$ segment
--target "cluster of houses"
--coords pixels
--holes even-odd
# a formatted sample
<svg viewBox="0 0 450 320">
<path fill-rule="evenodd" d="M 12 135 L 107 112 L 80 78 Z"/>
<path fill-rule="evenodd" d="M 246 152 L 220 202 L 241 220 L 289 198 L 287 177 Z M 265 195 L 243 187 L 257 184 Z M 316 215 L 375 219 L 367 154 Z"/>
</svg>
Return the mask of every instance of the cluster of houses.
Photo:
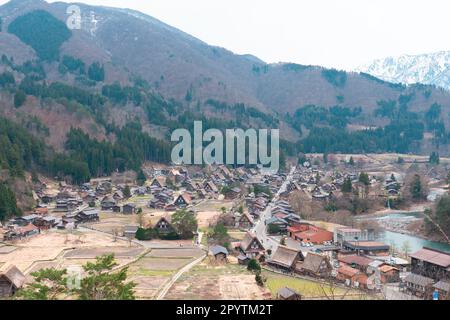
<svg viewBox="0 0 450 320">
<path fill-rule="evenodd" d="M 271 217 L 265 221 L 265 223 L 268 233 L 283 234 L 287 232 L 289 227 L 298 223 L 302 220 L 299 215 L 297 215 L 290 205 L 286 200 L 279 200 L 274 203 L 274 205 L 271 210 Z"/>
<path fill-rule="evenodd" d="M 56 202 L 55 212 L 67 212 L 72 211 L 85 203 L 94 208 L 98 202 L 103 210 L 114 210 L 116 212 L 122 212 L 122 207 L 118 205 L 118 204 L 126 200 L 125 189 L 128 188 L 128 184 L 113 184 L 110 178 L 104 178 L 100 179 L 92 179 L 90 183 L 85 183 L 79 187 L 68 186 L 63 183 L 60 183 L 60 192 L 50 189 L 42 189 L 37 193 L 39 198 L 40 203 L 47 204 L 54 202 Z M 130 196 L 139 195 L 144 195 L 149 193 L 149 188 L 145 186 L 134 186 L 129 188 L 130 190 Z"/>
<path fill-rule="evenodd" d="M 297 169 L 294 175 L 294 179 L 290 186 L 289 185 L 289 190 L 300 190 L 304 192 L 309 195 L 312 199 L 320 201 L 325 200 L 331 199 L 334 195 L 336 191 L 340 188 L 339 180 L 333 180 L 333 183 L 320 183 L 320 179 L 324 177 L 324 173 L 318 169 L 314 169 L 311 167 L 304 167 L 304 166 Z"/>
<path fill-rule="evenodd" d="M 252 187 L 257 186 L 262 190 L 267 190 L 270 194 L 263 191 L 256 193 L 252 192 L 245 197 L 245 203 L 248 211 L 243 213 L 235 212 L 235 227 L 242 229 L 247 230 L 252 228 L 257 220 L 261 218 L 262 211 L 265 211 L 271 199 L 273 194 L 277 192 L 283 181 L 284 175 L 281 174 L 264 177 L 263 181 L 259 181 L 259 183 L 254 182 Z M 294 211 L 290 205 L 286 200 L 278 200 L 271 209 L 271 218 L 265 221 L 267 229 L 275 232 L 271 233 L 285 233 L 287 228 L 290 224 L 300 220 L 300 218 Z M 282 199 L 286 199 L 291 191 L 290 188 L 282 194 Z"/>
<path fill-rule="evenodd" d="M 4 240 L 11 241 L 26 238 L 39 233 L 43 230 L 47 230 L 55 228 L 60 229 L 75 229 L 79 224 L 99 221 L 99 210 L 94 209 L 96 202 L 100 200 L 101 208 L 105 210 L 113 210 L 117 212 L 134 213 L 136 209 L 134 204 L 127 204 L 121 207 L 117 206 L 117 202 L 125 199 L 123 192 L 125 185 L 119 185 L 114 187 L 110 179 L 94 179 L 90 183 L 86 183 L 78 187 L 70 186 L 63 182 L 59 182 L 59 188 L 52 188 L 41 182 L 35 191 L 36 195 L 36 199 L 39 204 L 33 211 L 21 217 L 17 217 L 7 221 L 3 227 L 4 231 L 3 234 Z M 131 191 L 134 194 L 141 192 L 140 188 L 132 188 Z M 52 208 L 52 214 L 49 213 L 49 208 Z"/>
<path fill-rule="evenodd" d="M 42 207 L 37 209 L 33 214 L 14 218 L 7 221 L 3 227 L 4 230 L 3 235 L 3 241 L 12 241 L 27 238 L 41 233 L 41 231 L 55 228 L 60 229 L 76 229 L 79 224 L 99 221 L 99 210 L 91 209 L 76 210 L 72 212 L 64 214 L 62 217 L 57 217 L 48 215 L 48 210 L 42 210 Z"/>
<path fill-rule="evenodd" d="M 269 179 L 276 179 L 272 176 L 268 177 L 260 174 L 257 169 L 240 167 L 235 169 L 231 169 L 222 165 L 207 168 L 190 174 L 187 169 L 167 169 L 155 168 L 151 173 L 152 181 L 148 191 L 154 196 L 147 205 L 151 208 L 172 211 L 182 208 L 190 207 L 193 203 L 207 199 L 216 199 L 235 200 L 242 197 L 247 189 L 257 185 L 268 190 L 277 188 L 283 181 L 282 177 L 277 177 L 277 182 L 275 183 Z M 257 217 L 260 211 L 264 209 L 268 201 L 269 195 L 262 192 L 255 197 L 253 193 L 251 198 L 247 199 L 247 203 L 250 209 L 249 215 Z M 183 192 L 175 192 L 175 190 L 183 190 Z"/>
<path fill-rule="evenodd" d="M 36 200 L 40 203 L 34 211 L 24 216 L 12 219 L 5 223 L 4 227 L 4 239 L 9 241 L 21 239 L 40 233 L 43 230 L 47 230 L 55 228 L 60 229 L 75 229 L 79 224 L 97 222 L 99 221 L 99 210 L 95 209 L 98 201 L 102 210 L 110 210 L 114 212 L 121 212 L 124 214 L 132 214 L 137 213 L 138 209 L 134 203 L 127 203 L 123 205 L 117 204 L 127 198 L 124 195 L 125 184 L 114 186 L 110 179 L 104 179 L 93 179 L 90 183 L 86 183 L 78 187 L 69 186 L 63 182 L 61 182 L 58 189 L 52 189 L 43 184 L 36 190 L 37 198 Z M 146 187 L 134 187 L 129 189 L 132 195 L 144 194 L 148 191 Z M 52 212 L 55 216 L 49 214 L 49 207 L 53 206 Z"/>
<path fill-rule="evenodd" d="M 333 232 L 318 228 L 305 222 L 301 222 L 287 229 L 290 237 L 298 241 L 310 240 L 314 245 L 314 249 L 305 250 L 292 246 L 279 246 L 277 250 L 267 263 L 271 267 L 287 273 L 296 273 L 314 277 L 325 278 L 333 277 L 338 281 L 342 282 L 349 286 L 372 290 L 379 289 L 380 283 L 398 282 L 401 268 L 407 261 L 400 259 L 395 260 L 389 259 L 389 246 L 383 244 L 373 240 L 373 232 L 369 230 L 364 230 L 349 228 L 338 228 Z"/>
<path fill-rule="evenodd" d="M 231 200 L 241 196 L 242 191 L 239 186 L 248 178 L 249 174 L 248 169 L 239 168 L 231 170 L 225 166 L 216 166 L 204 171 L 197 171 L 191 177 L 187 169 L 182 168 L 176 169 L 167 169 L 155 168 L 151 174 L 152 180 L 149 191 L 154 197 L 149 201 L 148 206 L 155 209 L 163 209 L 167 211 L 174 211 L 180 208 L 186 208 L 192 205 L 196 201 L 200 201 L 204 199 L 217 199 L 223 194 L 224 199 Z M 181 189 L 185 192 L 175 194 L 175 189 Z"/>
<path fill-rule="evenodd" d="M 324 244 L 333 240 L 333 233 L 324 229 L 318 227 L 304 220 L 297 214 L 295 212 L 288 201 L 284 200 L 283 196 L 273 204 L 270 212 L 270 216 L 264 222 L 266 227 L 267 233 L 271 235 L 286 235 L 303 246 L 308 246 L 316 244 Z M 239 224 L 242 228 L 242 223 Z"/>
<path fill-rule="evenodd" d="M 177 209 L 186 208 L 190 207 L 192 205 L 194 196 L 190 191 L 186 191 L 176 196 L 173 190 L 165 187 L 164 177 L 156 177 L 153 181 L 150 187 L 150 192 L 154 197 L 148 202 L 148 207 L 155 209 L 163 209 L 167 211 L 176 211 Z"/>
<path fill-rule="evenodd" d="M 250 193 L 245 199 L 245 201 L 248 211 L 241 214 L 236 211 L 234 219 L 236 222 L 236 227 L 247 230 L 252 228 L 254 225 L 256 220 L 259 219 L 261 212 L 265 210 L 267 206 L 270 201 L 270 195 L 263 193 L 259 193 L 256 197 L 254 193 Z"/>
<path fill-rule="evenodd" d="M 322 181 L 326 174 L 326 173 L 317 168 L 315 168 L 308 166 L 299 166 L 294 175 L 294 178 L 291 189 L 297 189 L 302 191 L 309 195 L 311 199 L 319 201 L 325 201 L 334 197 L 340 190 L 344 182 L 348 177 L 355 184 L 358 180 L 358 175 L 355 173 L 349 173 L 333 172 L 330 177 L 329 182 L 324 182 Z"/>
<path fill-rule="evenodd" d="M 341 192 L 342 186 L 347 179 L 351 180 L 353 191 L 361 198 L 366 198 L 369 194 L 369 190 L 367 186 L 359 181 L 359 175 L 357 172 L 343 171 L 344 172 L 336 171 L 329 174 L 313 166 L 299 166 L 294 174 L 294 178 L 289 187 L 289 191 L 294 190 L 300 190 L 309 196 L 311 200 L 322 201 L 327 201 L 338 196 Z M 369 182 L 371 186 L 377 183 L 376 177 L 371 177 Z"/>
<path fill-rule="evenodd" d="M 67 212 L 75 209 L 79 206 L 83 204 L 83 200 L 77 192 L 68 187 L 64 185 L 59 192 L 55 192 L 55 190 L 47 190 L 39 192 L 38 196 L 42 204 L 49 204 L 53 202 L 57 203 L 55 204 L 55 211 L 60 212 Z"/>
<path fill-rule="evenodd" d="M 435 294 L 439 300 L 450 300 L 450 254 L 445 252 L 428 248 L 424 248 L 410 255 L 411 262 L 402 258 L 391 256 L 389 246 L 374 240 L 375 235 L 373 230 L 365 230 L 344 227 L 336 228 L 334 232 L 324 232 L 313 226 L 301 222 L 287 228 L 290 237 L 300 240 L 305 238 L 312 239 L 317 244 L 327 243 L 327 245 L 316 245 L 314 250 L 303 249 L 290 245 L 280 245 L 275 252 L 270 255 L 255 234 L 248 232 L 240 243 L 234 245 L 239 263 L 246 264 L 251 259 L 256 259 L 272 270 L 292 275 L 300 275 L 324 279 L 332 279 L 348 286 L 369 290 L 380 291 L 383 284 L 390 283 L 400 283 L 401 290 L 425 299 L 430 299 Z M 299 295 L 289 288 L 282 288 L 286 291 L 279 293 L 281 299 L 298 299 Z M 402 272 L 409 275 L 401 279 Z"/>
<path fill-rule="evenodd" d="M 313 239 L 317 245 L 312 249 L 304 249 L 290 245 L 281 245 L 272 253 L 267 251 L 265 247 L 254 233 L 248 231 L 241 242 L 232 244 L 234 251 L 240 264 L 247 264 L 251 259 L 255 259 L 264 264 L 267 268 L 290 275 L 299 275 L 324 279 L 332 279 L 348 286 L 369 290 L 380 291 L 383 284 L 390 283 L 401 283 L 401 288 L 421 297 L 429 298 L 433 291 L 438 292 L 440 299 L 449 299 L 450 281 L 450 254 L 443 252 L 425 248 L 411 255 L 411 262 L 400 258 L 391 256 L 389 246 L 374 240 L 374 230 L 364 230 L 344 227 L 338 228 L 333 232 L 323 232 L 310 225 L 300 222 L 287 228 L 291 237 Z M 221 260 L 226 259 L 228 252 L 224 248 L 215 246 L 214 255 L 220 256 Z M 406 271 L 412 271 L 406 278 L 401 279 L 400 274 Z M 298 295 L 289 295 L 285 299 L 298 299 Z M 293 291 L 288 288 L 285 293 Z M 279 293 L 284 297 L 287 294 Z M 323 245 L 324 241 L 328 245 Z"/>
<path fill-rule="evenodd" d="M 99 217 L 99 210 L 89 209 L 79 209 L 88 206 L 92 208 L 100 207 L 102 211 L 108 211 L 126 214 L 134 214 L 140 212 L 135 203 L 126 203 L 127 196 L 142 195 L 153 195 L 152 199 L 148 203 L 148 207 L 170 211 L 175 211 L 182 208 L 190 209 L 196 202 L 205 199 L 223 199 L 232 200 L 240 197 L 244 194 L 242 190 L 256 182 L 248 182 L 253 176 L 263 181 L 265 176 L 260 176 L 258 170 L 251 168 L 242 168 L 230 169 L 225 166 L 213 166 L 205 169 L 200 169 L 190 173 L 186 168 L 180 167 L 154 168 L 146 173 L 152 183 L 145 186 L 136 186 L 130 187 L 125 183 L 113 183 L 111 178 L 104 178 L 94 179 L 80 186 L 72 186 L 60 181 L 59 188 L 53 188 L 42 182 L 35 190 L 39 207 L 31 214 L 9 221 L 6 225 L 5 239 L 13 240 L 23 238 L 51 228 L 75 228 L 79 223 L 98 221 Z M 253 199 L 255 215 L 267 204 L 269 195 L 262 194 Z M 49 216 L 47 207 L 52 207 L 52 211 L 59 217 Z M 248 219 L 246 227 L 250 227 L 252 223 L 251 217 L 247 214 Z M 124 191 L 129 188 L 129 193 Z M 268 186 L 269 181 L 265 181 Z"/>
</svg>

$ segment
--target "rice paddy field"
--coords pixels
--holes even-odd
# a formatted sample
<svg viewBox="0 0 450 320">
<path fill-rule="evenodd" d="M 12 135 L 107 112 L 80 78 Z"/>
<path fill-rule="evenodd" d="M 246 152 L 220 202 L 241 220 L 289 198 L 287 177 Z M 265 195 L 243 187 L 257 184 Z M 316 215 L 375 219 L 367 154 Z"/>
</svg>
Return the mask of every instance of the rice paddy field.
<svg viewBox="0 0 450 320">
<path fill-rule="evenodd" d="M 169 300 L 220 300 L 224 299 L 231 300 L 238 300 L 242 299 L 249 300 L 264 300 L 270 298 L 270 292 L 265 288 L 260 287 L 256 284 L 254 274 L 247 271 L 245 267 L 235 264 L 215 265 L 207 258 L 200 264 L 191 269 L 190 271 L 182 275 L 169 291 L 165 298 Z"/>
<path fill-rule="evenodd" d="M 153 249 L 152 251 L 128 266 L 128 274 L 129 280 L 134 281 L 137 285 L 135 288 L 137 299 L 154 299 L 163 286 L 168 282 L 177 271 L 202 255 L 204 251 L 197 249 Z"/>
</svg>

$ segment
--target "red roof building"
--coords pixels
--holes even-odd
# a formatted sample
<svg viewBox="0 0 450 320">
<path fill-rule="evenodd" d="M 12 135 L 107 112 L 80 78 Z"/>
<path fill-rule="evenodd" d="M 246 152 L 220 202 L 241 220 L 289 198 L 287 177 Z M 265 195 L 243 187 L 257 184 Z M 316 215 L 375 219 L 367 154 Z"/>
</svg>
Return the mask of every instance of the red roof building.
<svg viewBox="0 0 450 320">
<path fill-rule="evenodd" d="M 309 242 L 317 244 L 320 244 L 326 241 L 333 241 L 333 233 L 329 231 L 322 229 L 312 225 L 303 224 L 301 225 L 296 225 L 288 228 L 288 234 L 295 240 L 305 242 Z"/>
</svg>

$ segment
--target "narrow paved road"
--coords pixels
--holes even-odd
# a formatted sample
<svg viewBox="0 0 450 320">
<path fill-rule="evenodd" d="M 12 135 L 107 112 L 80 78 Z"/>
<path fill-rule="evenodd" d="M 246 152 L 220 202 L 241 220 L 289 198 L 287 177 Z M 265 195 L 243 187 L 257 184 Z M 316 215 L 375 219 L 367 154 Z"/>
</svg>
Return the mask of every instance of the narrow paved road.
<svg viewBox="0 0 450 320">
<path fill-rule="evenodd" d="M 188 271 L 201 262 L 206 256 L 206 254 L 201 257 L 197 259 L 185 266 L 176 273 L 171 279 L 168 283 L 167 282 L 156 297 L 156 300 L 162 300 L 176 281 L 181 277 L 181 275 Z"/>
<path fill-rule="evenodd" d="M 280 194 L 286 191 L 288 184 L 292 181 L 293 177 L 296 167 L 293 167 L 278 191 L 266 208 L 261 214 L 259 219 L 257 223 L 253 229 L 253 231 L 257 237 L 262 243 L 266 250 L 270 250 L 274 253 L 277 249 L 280 243 L 268 236 L 267 233 L 265 221 L 271 218 L 271 212 L 275 204 L 279 199 Z"/>
<path fill-rule="evenodd" d="M 384 285 L 382 292 L 382 296 L 387 300 L 403 300 L 401 301 L 408 300 L 422 300 L 419 298 L 414 296 L 400 291 L 398 283 L 391 283 L 393 284 L 388 284 Z"/>
</svg>

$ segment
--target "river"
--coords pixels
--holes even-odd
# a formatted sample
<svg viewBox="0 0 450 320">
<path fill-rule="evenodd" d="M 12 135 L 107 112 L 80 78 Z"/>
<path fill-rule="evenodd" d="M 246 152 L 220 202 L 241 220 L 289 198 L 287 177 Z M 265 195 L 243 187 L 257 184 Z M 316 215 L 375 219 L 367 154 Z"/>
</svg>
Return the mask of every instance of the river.
<svg viewBox="0 0 450 320">
<path fill-rule="evenodd" d="M 404 243 L 409 242 L 410 252 L 415 252 L 423 248 L 423 247 L 427 247 L 443 251 L 450 253 L 450 245 L 448 244 L 432 241 L 427 240 L 417 237 L 413 236 L 384 230 L 380 233 L 377 240 L 381 241 L 389 245 L 395 245 L 397 249 L 401 251 L 401 249 Z"/>
<path fill-rule="evenodd" d="M 416 236 L 385 230 L 378 233 L 377 240 L 390 245 L 394 245 L 400 251 L 405 242 L 409 242 L 410 252 L 414 252 L 419 250 L 424 247 L 427 247 L 444 251 L 450 253 L 450 244 L 427 240 Z M 397 212 L 379 216 L 365 216 L 360 220 L 373 220 L 379 222 L 382 226 L 386 221 L 390 225 L 395 227 L 398 224 L 405 224 L 405 223 L 423 218 L 423 213 L 419 212 Z"/>
</svg>

